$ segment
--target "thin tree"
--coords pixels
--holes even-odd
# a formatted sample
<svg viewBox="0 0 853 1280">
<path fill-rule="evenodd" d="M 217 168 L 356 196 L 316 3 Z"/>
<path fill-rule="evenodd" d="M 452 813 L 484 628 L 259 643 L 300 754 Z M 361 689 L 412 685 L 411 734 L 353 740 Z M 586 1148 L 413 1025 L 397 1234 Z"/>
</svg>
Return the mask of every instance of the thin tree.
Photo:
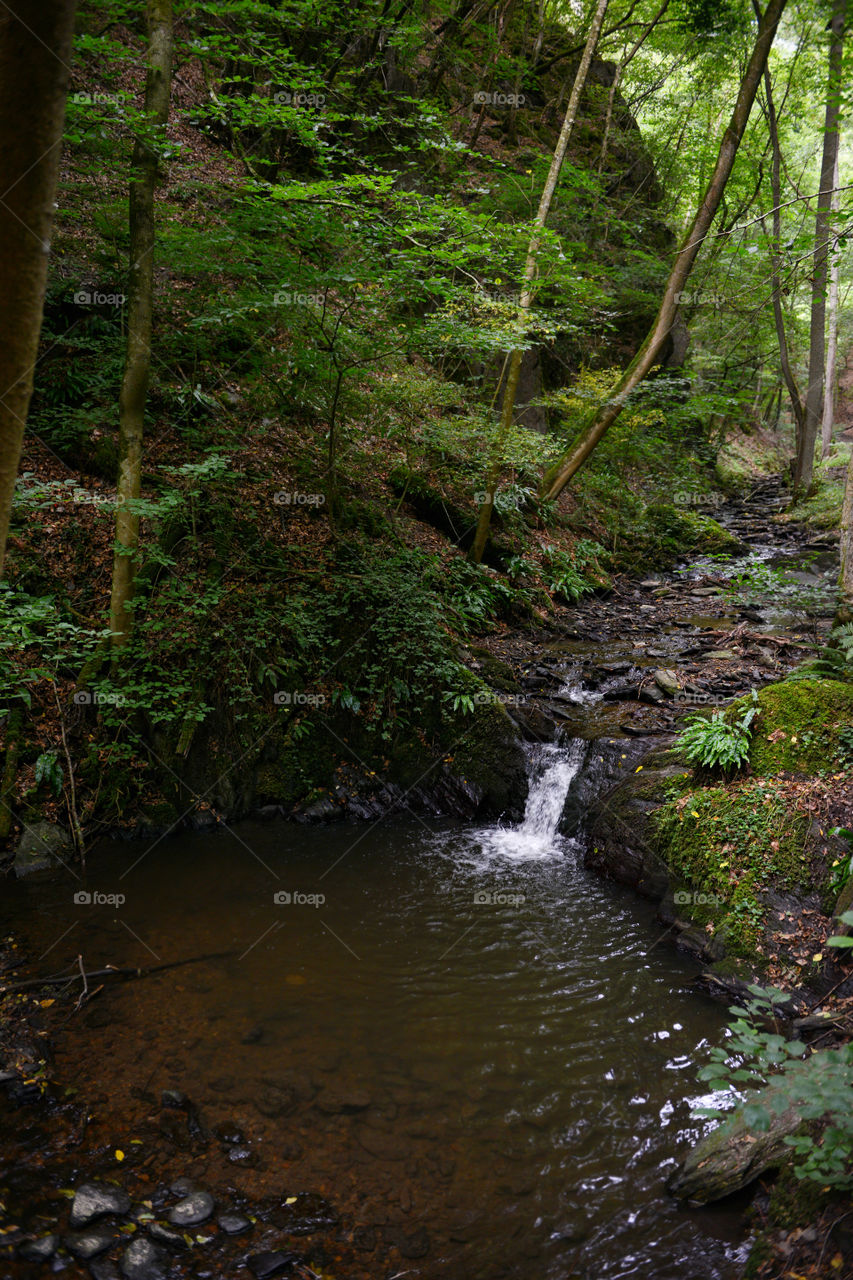
<svg viewBox="0 0 853 1280">
<path fill-rule="evenodd" d="M 659 360 L 678 313 L 679 301 L 699 252 L 709 232 L 718 209 L 740 145 L 786 0 L 770 0 L 759 22 L 756 40 L 737 97 L 729 124 L 722 137 L 714 170 L 692 224 L 677 255 L 668 279 L 656 319 L 635 357 L 609 396 L 584 417 L 580 438 L 570 451 L 547 472 L 542 485 L 543 496 L 549 500 L 554 499 L 582 466 L 620 414 L 630 394 L 643 380 Z"/>
<path fill-rule="evenodd" d="M 839 592 L 840 596 L 835 621 L 836 626 L 853 622 L 853 452 L 847 469 L 841 521 L 840 564 Z"/>
<path fill-rule="evenodd" d="M 31 395 L 41 326 L 66 100 L 76 0 L 4 0 L 0 7 L 0 268 L 0 572 L 2 576 L 13 497 Z"/>
<path fill-rule="evenodd" d="M 139 517 L 136 505 L 141 487 L 144 416 L 150 371 L 153 304 L 153 261 L 155 242 L 154 200 L 159 168 L 158 143 L 163 137 L 169 113 L 173 44 L 173 19 L 172 0 L 148 0 L 148 62 L 145 93 L 145 132 L 137 136 L 134 146 L 130 190 L 130 259 L 127 350 L 119 406 L 119 468 L 117 486 L 116 539 L 110 611 L 110 628 L 114 653 L 125 644 L 131 632 L 132 618 L 129 606 L 134 590 L 136 553 L 139 534 Z"/>
<path fill-rule="evenodd" d="M 811 313 L 808 382 L 805 399 L 805 419 L 796 456 L 793 487 L 795 500 L 806 495 L 812 487 L 815 446 L 822 416 L 825 361 L 826 297 L 831 210 L 839 142 L 839 127 L 841 108 L 841 80 L 847 0 L 835 0 L 829 28 L 831 35 L 830 43 L 820 184 L 816 207 L 811 299 Z"/>
<path fill-rule="evenodd" d="M 781 259 L 781 149 L 778 128 L 778 120 L 773 95 L 769 69 L 765 68 L 764 78 L 768 126 L 772 155 L 771 179 L 772 211 L 772 232 L 770 244 L 772 302 L 782 375 L 788 392 L 795 424 L 795 437 L 798 447 L 805 425 L 805 406 L 791 365 L 782 300 Z M 765 223 L 762 217 L 761 224 L 763 229 Z"/>
<path fill-rule="evenodd" d="M 581 96 L 608 5 L 608 0 L 598 0 L 592 23 L 576 74 L 563 124 L 553 156 L 534 222 L 534 230 L 528 246 L 516 322 L 517 336 L 523 338 L 526 320 L 535 295 L 534 283 L 542 234 L 551 206 L 566 152 L 573 131 Z M 469 555 L 472 562 L 480 564 L 486 545 L 493 511 L 495 491 L 501 474 L 503 447 L 512 426 L 524 348 L 515 344 L 507 363 L 501 417 L 490 462 L 484 499 L 481 505 L 474 539 Z"/>
<path fill-rule="evenodd" d="M 828 331 L 824 383 L 824 392 L 821 431 L 822 447 L 821 456 L 824 460 L 830 451 L 836 406 L 840 267 L 840 251 L 836 240 L 831 252 L 828 306 Z M 839 157 L 836 153 L 831 210 L 831 216 L 836 215 L 840 206 L 839 175 Z M 833 225 L 832 235 L 837 234 Z"/>
</svg>

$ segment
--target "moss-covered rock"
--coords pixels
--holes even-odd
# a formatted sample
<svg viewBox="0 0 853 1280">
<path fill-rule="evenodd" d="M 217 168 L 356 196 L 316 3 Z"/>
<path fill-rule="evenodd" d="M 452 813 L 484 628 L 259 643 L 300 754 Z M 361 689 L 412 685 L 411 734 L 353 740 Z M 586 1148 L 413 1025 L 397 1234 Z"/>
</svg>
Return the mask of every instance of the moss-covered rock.
<svg viewBox="0 0 853 1280">
<path fill-rule="evenodd" d="M 759 712 L 754 722 L 749 757 L 750 768 L 755 775 L 768 776 L 784 771 L 810 773 L 833 767 L 833 757 L 838 749 L 838 729 L 853 724 L 853 684 L 825 679 L 784 680 L 767 686 L 758 693 Z M 736 718 L 748 704 L 749 699 L 740 699 L 729 708 L 726 718 Z"/>
<path fill-rule="evenodd" d="M 739 545 L 737 538 L 711 517 L 677 507 L 668 503 L 656 503 L 646 508 L 646 521 L 653 530 L 664 556 L 676 556 L 689 553 L 716 553 L 735 550 Z"/>
</svg>

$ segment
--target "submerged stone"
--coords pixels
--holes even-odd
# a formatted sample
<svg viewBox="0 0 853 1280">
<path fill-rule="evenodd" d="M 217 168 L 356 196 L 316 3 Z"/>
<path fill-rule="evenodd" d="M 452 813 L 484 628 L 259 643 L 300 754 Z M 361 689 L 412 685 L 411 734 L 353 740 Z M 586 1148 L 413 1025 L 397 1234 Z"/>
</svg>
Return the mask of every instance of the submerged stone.
<svg viewBox="0 0 853 1280">
<path fill-rule="evenodd" d="M 129 1195 L 121 1188 L 105 1186 L 100 1184 L 89 1183 L 83 1185 L 76 1191 L 71 1209 L 70 1223 L 73 1228 L 80 1228 L 99 1218 L 109 1214 L 123 1215 L 129 1212 L 131 1204 Z"/>
<path fill-rule="evenodd" d="M 210 1193 L 203 1191 L 196 1191 L 187 1196 L 172 1208 L 168 1216 L 169 1222 L 176 1226 L 185 1227 L 200 1225 L 206 1221 L 212 1216 L 215 1206 L 214 1198 Z"/>
</svg>

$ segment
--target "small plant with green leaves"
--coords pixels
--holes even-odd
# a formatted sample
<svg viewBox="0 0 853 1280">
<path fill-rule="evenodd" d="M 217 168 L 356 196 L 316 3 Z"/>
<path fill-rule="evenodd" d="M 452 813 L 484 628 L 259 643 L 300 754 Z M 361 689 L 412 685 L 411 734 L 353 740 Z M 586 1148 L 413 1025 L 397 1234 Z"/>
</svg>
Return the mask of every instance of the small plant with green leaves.
<svg viewBox="0 0 853 1280">
<path fill-rule="evenodd" d="M 818 677 L 843 681 L 853 681 L 853 622 L 836 627 L 831 631 L 828 644 L 822 648 L 818 656 L 805 663 L 789 675 L 788 679 L 811 679 Z M 851 756 L 853 758 L 853 726 L 840 732 L 839 737 L 841 741 L 841 733 L 846 734 Z"/>
<path fill-rule="evenodd" d="M 726 713 L 722 710 L 713 712 L 710 718 L 700 713 L 695 713 L 687 718 L 688 723 L 676 742 L 690 763 L 727 774 L 740 770 L 748 759 L 751 736 L 751 725 L 759 709 L 757 695 L 753 689 L 750 704 L 733 722 L 726 719 Z"/>
<path fill-rule="evenodd" d="M 751 997 L 744 1009 L 734 1008 L 727 1044 L 710 1049 L 711 1063 L 700 1070 L 699 1076 L 715 1090 L 725 1091 L 727 1104 L 736 1101 L 745 1122 L 756 1132 L 767 1132 L 775 1117 L 792 1110 L 802 1118 L 804 1128 L 783 1140 L 792 1150 L 794 1175 L 799 1179 L 814 1181 L 823 1186 L 850 1187 L 853 1183 L 853 1114 L 849 1105 L 853 1076 L 853 1044 L 846 1044 L 837 1049 L 813 1051 L 801 1041 L 786 1039 L 776 1013 L 788 998 L 783 991 L 772 987 L 749 986 Z M 697 1107 L 694 1114 L 726 1119 L 730 1106 Z M 853 937 L 828 938 L 827 946 L 853 947 Z M 853 912 L 840 917 L 844 924 L 853 926 Z"/>
</svg>

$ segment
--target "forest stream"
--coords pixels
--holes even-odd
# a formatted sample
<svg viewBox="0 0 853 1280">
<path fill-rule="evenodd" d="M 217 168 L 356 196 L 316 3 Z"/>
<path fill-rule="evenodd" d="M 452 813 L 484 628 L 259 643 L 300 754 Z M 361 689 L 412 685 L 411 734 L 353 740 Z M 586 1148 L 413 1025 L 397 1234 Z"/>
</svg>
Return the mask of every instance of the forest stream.
<svg viewBox="0 0 853 1280">
<path fill-rule="evenodd" d="M 574 685 L 564 700 L 576 730 L 551 743 L 527 744 L 531 785 L 523 823 L 488 826 L 408 815 L 374 823 L 316 826 L 256 821 L 149 841 L 102 841 L 90 856 L 85 883 L 61 872 L 11 883 L 4 894 L 2 926 L 23 936 L 32 974 L 72 970 L 79 954 L 87 972 L 136 966 L 153 971 L 131 981 L 87 980 L 105 987 L 56 1031 L 50 1075 L 62 1086 L 46 1110 L 2 1101 L 7 1213 L 31 1235 L 68 1231 L 66 1189 L 85 1181 L 115 1181 L 142 1207 L 138 1225 L 163 1217 L 189 1191 L 208 1190 L 216 1202 L 191 1230 L 192 1248 L 170 1253 L 169 1274 L 199 1276 L 284 1274 L 360 1277 L 547 1278 L 695 1280 L 738 1276 L 747 1253 L 744 1201 L 694 1212 L 678 1206 L 664 1191 L 665 1179 L 703 1125 L 689 1111 L 702 1090 L 696 1072 L 727 1023 L 726 1009 L 690 988 L 700 966 L 663 940 L 655 906 L 583 869 L 581 835 L 560 834 L 567 798 L 595 780 L 598 733 L 631 745 L 631 768 L 642 744 L 602 719 L 603 693 L 584 690 L 581 643 L 558 656 Z M 56 1254 L 53 1262 L 10 1261 L 9 1276 L 115 1274 Z M 663 627 L 658 644 L 688 644 L 718 619 L 694 615 L 687 625 Z M 795 530 L 782 558 L 816 583 L 821 574 Z M 613 614 L 618 638 L 593 647 L 598 663 L 619 657 L 631 638 Z M 759 629 L 796 633 L 797 616 L 773 607 Z M 752 526 L 742 504 L 722 514 L 744 537 Z M 715 565 L 665 579 L 676 591 Z M 592 605 L 601 628 L 615 605 L 599 599 Z M 753 529 L 752 561 L 767 558 Z M 637 626 L 654 630 L 655 618 L 637 613 Z"/>
</svg>

